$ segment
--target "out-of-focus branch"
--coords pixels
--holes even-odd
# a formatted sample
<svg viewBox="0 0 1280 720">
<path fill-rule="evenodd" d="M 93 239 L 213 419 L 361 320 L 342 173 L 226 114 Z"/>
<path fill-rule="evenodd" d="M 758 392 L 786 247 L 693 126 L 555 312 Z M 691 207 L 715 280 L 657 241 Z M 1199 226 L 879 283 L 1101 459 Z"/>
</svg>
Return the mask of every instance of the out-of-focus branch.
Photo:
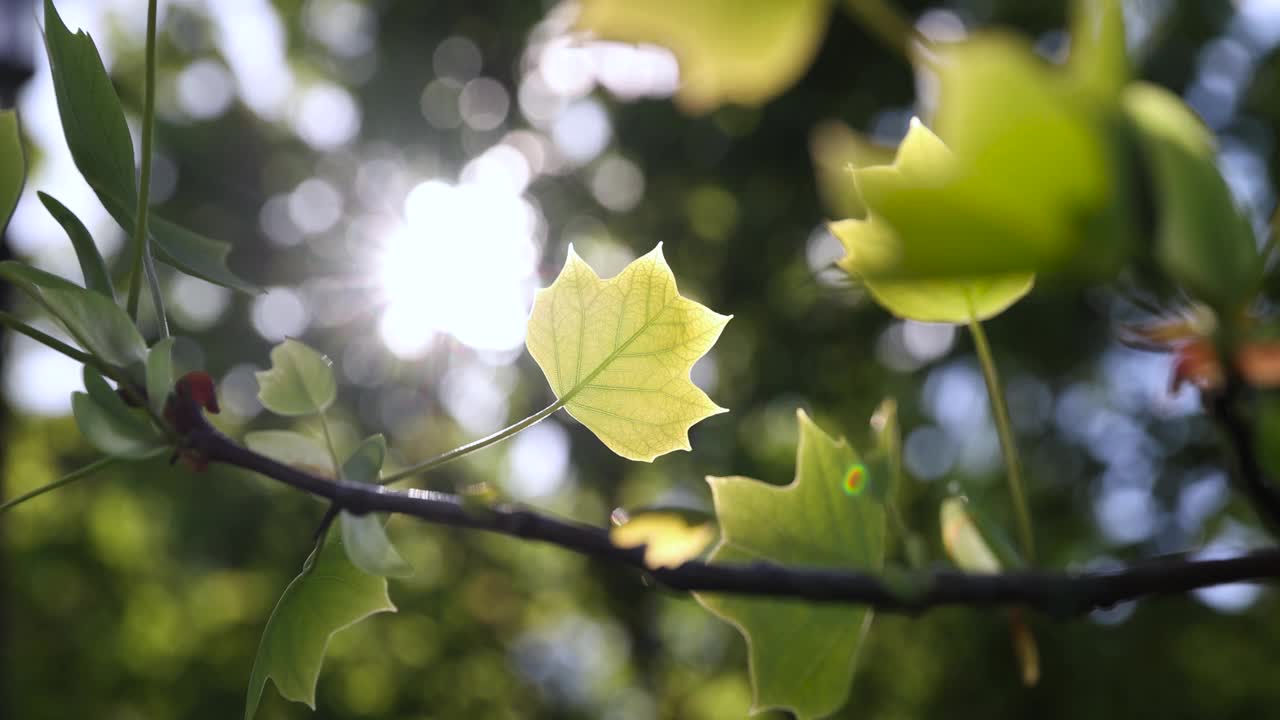
<svg viewBox="0 0 1280 720">
<path fill-rule="evenodd" d="M 1237 370 L 1228 370 L 1225 382 L 1220 390 L 1206 391 L 1205 404 L 1208 411 L 1220 427 L 1230 448 L 1237 478 L 1263 523 L 1270 529 L 1273 535 L 1280 536 L 1280 489 L 1268 478 L 1259 461 L 1252 422 L 1246 413 L 1244 405 L 1247 388 Z"/>
</svg>

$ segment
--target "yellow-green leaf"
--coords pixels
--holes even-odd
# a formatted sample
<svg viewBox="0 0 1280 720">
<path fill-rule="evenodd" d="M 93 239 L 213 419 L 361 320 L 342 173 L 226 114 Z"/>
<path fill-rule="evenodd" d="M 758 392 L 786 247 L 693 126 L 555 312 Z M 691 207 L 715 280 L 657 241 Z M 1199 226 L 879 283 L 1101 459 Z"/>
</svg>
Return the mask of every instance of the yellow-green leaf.
<svg viewBox="0 0 1280 720">
<path fill-rule="evenodd" d="M 563 406 L 616 453 L 628 459 L 646 461 L 676 449 L 689 449 L 688 429 L 699 420 L 724 411 L 688 378 L 693 363 L 713 346 L 729 318 L 681 296 L 659 246 L 630 264 L 616 277 L 603 281 L 570 247 L 567 262 L 553 285 L 537 293 L 528 326 L 527 346 Z"/>
<path fill-rule="evenodd" d="M 702 113 L 728 102 L 752 105 L 763 103 L 790 87 L 808 68 L 822 40 L 831 11 L 827 0 L 587 0 L 583 1 L 577 26 L 607 40 L 661 45 L 671 49 L 680 63 L 681 85 L 676 101 L 689 112 Z"/>
<path fill-rule="evenodd" d="M 891 264 L 909 251 L 904 246 L 909 239 L 898 234 L 876 211 L 876 206 L 869 203 L 869 214 L 863 219 L 849 219 L 831 224 L 831 230 L 846 248 L 846 256 L 837 263 L 842 269 L 861 280 L 878 303 L 897 316 L 918 321 L 964 323 L 974 320 L 983 320 L 998 314 L 1029 292 L 1034 282 L 1034 274 L 1022 273 L 969 277 L 925 278 L 900 279 L 875 275 L 878 269 Z M 892 165 L 861 168 L 853 172 L 859 185 L 935 187 L 947 184 L 957 172 L 957 161 L 945 144 L 914 117 Z M 952 236 L 950 244 L 957 245 L 966 242 L 964 238 Z"/>
<path fill-rule="evenodd" d="M 943 501 L 940 511 L 941 532 L 944 548 L 948 555 L 957 566 L 966 571 L 978 573 L 998 573 L 1002 568 L 1002 564 L 974 523 L 967 510 L 965 501 L 957 497 L 950 497 Z"/>
<path fill-rule="evenodd" d="M 279 462 L 325 477 L 333 477 L 335 473 L 332 456 L 321 442 L 296 432 L 277 430 L 266 430 L 247 433 L 244 437 L 244 444 L 255 452 L 265 455 Z"/>
<path fill-rule="evenodd" d="M 883 567 L 885 542 L 885 511 L 872 493 L 846 494 L 844 481 L 850 469 L 860 463 L 858 455 L 843 439 L 837 440 L 824 433 L 802 412 L 798 412 L 799 434 L 795 480 L 783 487 L 744 477 L 710 477 L 710 482 L 722 536 L 709 561 L 743 563 L 760 561 L 795 566 L 874 571 Z M 872 612 L 865 607 L 698 593 L 697 598 L 706 608 L 737 627 L 747 640 L 755 709 L 786 708 L 802 718 L 826 716 L 840 708 L 848 694 L 858 649 L 869 627 Z M 867 482 L 886 482 L 885 478 L 869 477 Z"/>
<path fill-rule="evenodd" d="M 934 127 L 955 156 L 946 172 L 936 172 L 938 161 L 920 163 L 932 172 L 919 177 L 898 167 L 863 168 L 854 172 L 864 204 L 891 230 L 898 242 L 860 259 L 860 274 L 880 280 L 948 279 L 1055 270 L 1089 277 L 1114 271 L 1131 246 L 1133 205 L 1126 196 L 1132 172 L 1119 145 L 1122 136 L 1118 104 L 1099 94 L 1083 90 L 1065 71 L 1048 66 L 1024 40 L 1006 35 L 985 32 L 960 43 L 940 47 L 927 69 L 936 73 L 940 87 Z"/>
<path fill-rule="evenodd" d="M 270 354 L 272 365 L 270 370 L 255 373 L 259 386 L 259 400 L 265 408 L 280 415 L 297 416 L 321 413 L 336 400 L 337 386 L 331 363 L 327 357 L 297 340 L 287 339 L 272 349 Z"/>
<path fill-rule="evenodd" d="M 674 510 L 653 510 L 624 514 L 625 519 L 610 529 L 610 539 L 617 546 L 627 548 L 645 546 L 645 563 L 649 568 L 676 567 L 696 557 L 704 551 L 716 537 L 715 523 L 707 521 L 689 521 L 685 514 Z"/>
</svg>

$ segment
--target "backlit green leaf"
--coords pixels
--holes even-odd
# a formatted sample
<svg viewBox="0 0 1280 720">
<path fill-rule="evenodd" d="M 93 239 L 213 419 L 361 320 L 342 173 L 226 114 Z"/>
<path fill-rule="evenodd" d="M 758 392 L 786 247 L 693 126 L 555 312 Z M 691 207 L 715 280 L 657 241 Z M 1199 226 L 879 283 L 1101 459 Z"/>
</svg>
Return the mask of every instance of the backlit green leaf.
<svg viewBox="0 0 1280 720">
<path fill-rule="evenodd" d="M 691 521 L 682 512 L 654 510 L 625 513 L 625 520 L 610 529 L 610 540 L 617 546 L 627 548 L 645 546 L 645 563 L 649 568 L 676 567 L 700 555 L 716 537 L 716 525 L 708 519 Z"/>
<path fill-rule="evenodd" d="M 688 379 L 692 364 L 713 346 L 729 318 L 677 294 L 676 283 L 659 247 L 630 264 L 618 276 L 604 281 L 570 249 L 567 262 L 553 285 L 537 292 L 528 326 L 527 347 L 567 410 L 616 453 L 628 459 L 646 461 L 677 449 L 689 449 L 688 428 L 698 421 L 723 411 Z"/>
<path fill-rule="evenodd" d="M 763 103 L 790 87 L 807 70 L 821 42 L 832 7 L 826 0 L 703 0 L 694 3 L 681 0 L 587 0 L 581 4 L 578 26 L 604 40 L 662 45 L 670 49 L 679 60 L 681 79 L 677 100 L 684 109 L 700 114 L 727 102 L 753 105 Z"/>
<path fill-rule="evenodd" d="M 334 471 L 332 457 L 325 446 L 320 442 L 312 438 L 293 431 L 268 430 L 248 433 L 244 436 L 244 444 L 255 452 L 265 455 L 279 462 L 325 477 L 334 477 Z"/>
<path fill-rule="evenodd" d="M 84 349 L 109 364 L 123 368 L 145 361 L 147 348 L 144 340 L 127 313 L 113 301 L 99 293 L 75 286 L 68 288 L 44 287 L 39 292 L 50 308 L 71 334 Z"/>
<path fill-rule="evenodd" d="M 943 501 L 940 510 L 941 531 L 944 548 L 954 563 L 963 570 L 976 573 L 998 573 L 1002 568 L 1002 564 L 974 523 L 967 510 L 965 500 L 957 497 L 950 497 Z"/>
<path fill-rule="evenodd" d="M 232 248 L 228 243 L 212 239 L 182 227 L 161 217 L 152 216 L 149 222 L 153 239 L 152 247 L 155 258 L 185 273 L 218 285 L 248 293 L 258 293 L 260 289 L 238 277 L 226 267 L 226 259 Z"/>
<path fill-rule="evenodd" d="M 75 251 L 87 288 L 96 291 L 113 300 L 115 299 L 113 286 L 105 262 L 89 232 L 77 216 L 53 197 L 39 191 L 37 195 L 48 211 L 67 233 Z"/>
<path fill-rule="evenodd" d="M 270 370 L 255 373 L 259 386 L 259 398 L 264 407 L 280 415 L 297 416 L 316 414 L 322 412 L 332 404 L 336 397 L 336 381 L 329 359 L 320 353 L 296 340 L 288 339 L 271 350 L 272 366 Z"/>
<path fill-rule="evenodd" d="M 881 280 L 949 279 L 1061 270 L 1087 277 L 1113 272 L 1132 247 L 1131 208 L 1127 195 L 1131 171 L 1120 150 L 1119 107 L 1102 96 L 1081 89 L 1065 71 L 1048 66 L 1021 38 L 985 32 L 963 42 L 936 47 L 937 55 L 928 67 L 939 80 L 938 106 L 934 126 L 955 157 L 950 168 L 923 176 L 901 171 L 902 156 L 894 167 L 873 167 L 854 170 L 861 199 L 889 231 L 877 231 L 873 240 L 894 239 L 892 244 L 867 252 L 858 260 L 860 276 Z M 936 170 L 937 161 L 920 164 Z"/>
<path fill-rule="evenodd" d="M 338 515 L 343 542 L 349 558 L 354 565 L 369 574 L 394 577 L 402 577 L 412 574 L 412 568 L 399 554 L 386 534 L 384 517 L 376 514 L 355 515 L 344 510 Z M 354 482 L 371 483 L 376 482 L 385 458 L 387 447 L 385 438 L 379 434 L 366 439 L 343 464 L 342 479 Z"/>
<path fill-rule="evenodd" d="M 16 112 L 12 110 L 0 111 L 0 236 L 4 232 L 9 219 L 17 204 L 25 180 L 26 166 Z"/>
<path fill-rule="evenodd" d="M 251 674 L 246 701 L 245 720 L 253 720 L 268 678 L 272 680 L 283 698 L 307 704 L 314 710 L 316 686 L 328 643 L 333 634 L 377 613 L 396 611 L 387 594 L 387 579 L 362 572 L 349 561 L 338 533 L 329 533 L 327 538 L 305 563 L 303 571 L 284 591 L 265 628 Z"/>
<path fill-rule="evenodd" d="M 885 511 L 870 494 L 848 495 L 843 484 L 849 469 L 859 462 L 858 454 L 843 440 L 836 440 L 824 433 L 802 412 L 798 412 L 799 440 L 795 481 L 780 487 L 746 477 L 710 477 L 710 482 L 722 536 L 709 561 L 744 563 L 760 561 L 786 565 L 854 570 L 878 570 L 884 565 Z M 789 709 L 802 718 L 825 716 L 838 710 L 848 695 L 857 652 L 872 618 L 869 608 L 699 593 L 696 598 L 709 610 L 736 626 L 747 640 L 755 710 L 773 707 Z"/>
<path fill-rule="evenodd" d="M 849 219 L 834 223 L 829 227 L 846 248 L 846 256 L 837 262 L 842 269 L 861 280 L 876 301 L 897 316 L 918 321 L 963 323 L 986 319 L 1000 313 L 1027 293 L 1035 282 L 1032 274 L 997 274 L 989 276 L 903 279 L 878 277 L 876 271 L 905 253 L 907 239 L 897 233 L 877 212 L 877 207 L 872 203 L 865 219 Z M 929 187 L 947 183 L 957 171 L 957 162 L 949 150 L 927 127 L 914 118 L 891 166 L 871 166 L 854 172 L 860 189 L 865 183 L 894 184 Z M 965 239 L 957 237 L 954 243 L 964 243 Z"/>
<path fill-rule="evenodd" d="M 1118 0 L 1076 0 L 1073 4 L 1071 35 L 1072 46 L 1068 66 L 1078 84 L 1104 96 L 1115 97 L 1130 79 L 1131 69 L 1127 51 L 1122 2 Z"/>
</svg>

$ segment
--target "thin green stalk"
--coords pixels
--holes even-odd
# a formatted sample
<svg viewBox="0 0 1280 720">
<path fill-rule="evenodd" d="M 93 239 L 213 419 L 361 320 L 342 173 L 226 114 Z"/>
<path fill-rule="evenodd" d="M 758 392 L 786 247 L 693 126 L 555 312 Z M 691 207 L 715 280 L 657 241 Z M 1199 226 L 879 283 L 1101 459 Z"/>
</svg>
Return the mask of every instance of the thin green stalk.
<svg viewBox="0 0 1280 720">
<path fill-rule="evenodd" d="M 69 345 L 23 322 L 14 316 L 6 312 L 0 311 L 0 324 L 24 335 L 62 354 L 83 364 L 95 366 L 97 362 L 96 358 Z"/>
<path fill-rule="evenodd" d="M 1007 402 L 986 335 L 979 321 L 970 319 L 969 327 L 982 368 L 991 406 L 993 411 L 1016 517 L 1020 543 L 1027 562 L 1032 564 L 1034 557 L 1034 544 L 1031 519 L 1026 497 L 1018 451 L 1008 412 Z"/>
<path fill-rule="evenodd" d="M 115 457 L 104 457 L 69 473 L 61 478 L 10 500 L 0 504 L 0 513 L 7 511 L 30 500 L 84 478 L 117 461 Z"/>
<path fill-rule="evenodd" d="M 170 330 L 162 293 L 160 288 L 159 279 L 152 254 L 148 251 L 144 253 L 143 265 L 161 338 L 170 337 Z"/>
<path fill-rule="evenodd" d="M 917 43 L 923 45 L 927 44 L 924 38 L 917 32 L 908 18 L 890 2 L 883 0 L 846 0 L 845 7 L 857 22 L 887 46 L 909 62 L 913 59 L 912 44 Z"/>
<path fill-rule="evenodd" d="M 390 484 L 420 473 L 424 473 L 512 436 L 550 416 L 567 404 L 568 400 L 562 398 L 537 413 L 492 434 L 381 478 L 379 482 L 383 484 Z"/>
<path fill-rule="evenodd" d="M 155 110 L 156 30 L 157 0 L 149 0 L 148 7 L 143 118 L 141 136 L 141 162 L 137 209 L 135 215 L 133 249 L 127 309 L 129 316 L 136 321 L 144 272 L 143 257 L 150 252 L 148 245 L 148 212 L 153 146 L 153 130 Z M 159 292 L 157 287 L 152 292 Z"/>
<path fill-rule="evenodd" d="M 325 416 L 322 411 L 319 416 L 322 431 L 333 465 L 335 477 L 342 479 L 342 464 L 339 459 L 333 439 Z"/>
</svg>

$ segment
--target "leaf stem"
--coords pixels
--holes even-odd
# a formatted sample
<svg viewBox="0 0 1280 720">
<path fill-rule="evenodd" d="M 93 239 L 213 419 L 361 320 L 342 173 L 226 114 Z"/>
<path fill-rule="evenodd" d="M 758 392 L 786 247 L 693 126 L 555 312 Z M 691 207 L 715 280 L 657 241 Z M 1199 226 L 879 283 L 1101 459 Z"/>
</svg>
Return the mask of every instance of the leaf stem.
<svg viewBox="0 0 1280 720">
<path fill-rule="evenodd" d="M 14 316 L 6 312 L 0 311 L 0 324 L 24 335 L 62 354 L 83 364 L 99 367 L 96 358 L 69 345 L 23 322 Z"/>
<path fill-rule="evenodd" d="M 907 17 L 888 0 L 846 0 L 845 5 L 846 10 L 856 21 L 884 44 L 910 63 L 913 58 L 911 47 L 912 43 L 927 44 L 915 29 Z"/>
<path fill-rule="evenodd" d="M 492 434 L 381 478 L 379 482 L 384 485 L 394 483 L 420 473 L 424 473 L 519 433 L 553 414 L 567 404 L 568 400 L 562 398 L 540 411 Z"/>
<path fill-rule="evenodd" d="M 968 324 L 981 365 L 996 425 L 1017 522 L 1019 539 L 1024 554 L 1028 563 L 1034 562 L 1034 544 L 1031 519 L 1021 472 L 1021 465 L 1004 392 L 985 332 L 980 322 L 972 318 Z"/>
<path fill-rule="evenodd" d="M 71 472 L 52 482 L 0 504 L 0 513 L 7 511 L 30 500 L 84 478 L 117 461 L 116 457 L 104 457 Z"/>
<path fill-rule="evenodd" d="M 141 288 L 144 272 L 144 255 L 150 252 L 148 245 L 148 211 L 153 145 L 153 131 L 155 108 L 156 31 L 157 0 L 149 0 L 148 4 L 143 117 L 141 135 L 141 162 L 137 209 L 135 214 L 133 252 L 127 307 L 128 314 L 132 319 L 137 320 Z M 153 286 L 153 293 L 159 293 L 159 286 Z M 157 314 L 163 312 L 157 307 Z"/>
</svg>

